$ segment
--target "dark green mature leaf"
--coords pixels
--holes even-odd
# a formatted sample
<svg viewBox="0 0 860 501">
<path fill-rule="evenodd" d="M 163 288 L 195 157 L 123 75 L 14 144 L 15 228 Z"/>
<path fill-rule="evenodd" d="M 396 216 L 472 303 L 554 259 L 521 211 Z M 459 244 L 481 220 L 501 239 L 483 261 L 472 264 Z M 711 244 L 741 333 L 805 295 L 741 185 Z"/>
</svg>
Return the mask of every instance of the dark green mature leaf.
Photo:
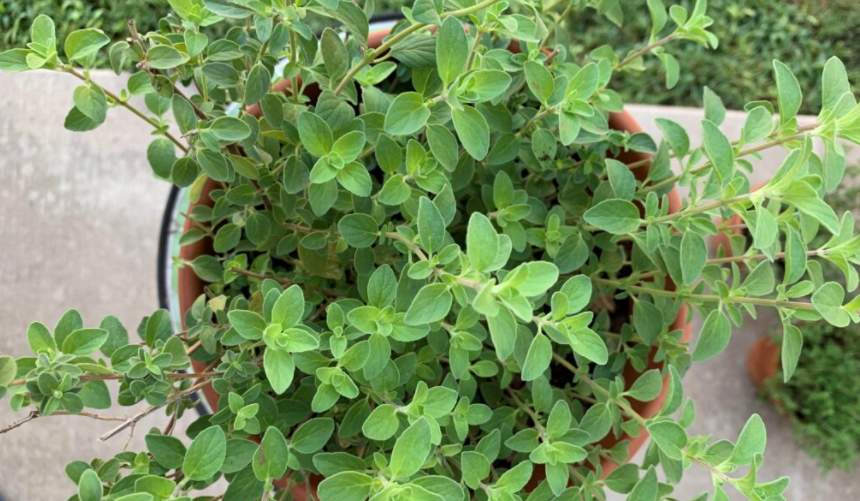
<svg viewBox="0 0 860 501">
<path fill-rule="evenodd" d="M 659 369 L 652 369 L 641 375 L 635 382 L 625 393 L 630 397 L 637 400 L 645 402 L 651 401 L 659 396 L 663 387 L 663 378 Z"/>
<path fill-rule="evenodd" d="M 320 483 L 317 491 L 321 501 L 362 501 L 367 498 L 374 484 L 374 480 L 369 476 L 363 473 L 348 471 L 338 473 L 331 477 L 327 478 Z"/>
<path fill-rule="evenodd" d="M 639 480 L 638 465 L 628 463 L 617 468 L 608 475 L 604 480 L 607 487 L 615 492 L 624 494 L 629 493 Z M 653 2 L 655 0 L 650 0 L 649 3 Z"/>
<path fill-rule="evenodd" d="M 216 425 L 208 428 L 203 431 L 192 441 L 184 458 L 182 469 L 185 476 L 193 480 L 204 480 L 208 479 L 217 473 L 223 464 L 226 456 L 226 437 L 222 428 Z"/>
<path fill-rule="evenodd" d="M 108 336 L 108 331 L 101 329 L 90 328 L 88 329 L 79 329 L 72 332 L 64 340 L 61 348 L 63 353 L 77 355 L 90 355 L 98 351 L 107 340 Z"/>
<path fill-rule="evenodd" d="M 822 105 L 823 109 L 828 109 L 833 108 L 844 94 L 851 91 L 850 85 L 846 69 L 843 63 L 836 57 L 831 57 L 824 66 L 822 77 Z"/>
<path fill-rule="evenodd" d="M 16 73 L 25 71 L 31 69 L 27 63 L 27 56 L 29 52 L 25 49 L 12 49 L 0 53 L 0 71 L 11 73 Z"/>
<path fill-rule="evenodd" d="M 362 44 L 366 44 L 369 33 L 369 25 L 367 16 L 363 10 L 356 4 L 349 2 L 337 2 L 337 9 L 333 11 L 329 9 L 328 13 L 344 24 L 351 34 L 356 37 Z"/>
<path fill-rule="evenodd" d="M 257 479 L 252 467 L 249 466 L 237 473 L 232 479 L 224 495 L 224 501 L 255 501 L 261 499 L 264 489 L 265 483 Z"/>
<path fill-rule="evenodd" d="M 653 345 L 663 330 L 664 322 L 661 310 L 653 304 L 640 299 L 634 303 L 633 318 L 633 324 L 639 336 L 649 345 Z"/>
<path fill-rule="evenodd" d="M 596 333 L 588 328 L 575 331 L 570 334 L 572 339 L 571 346 L 575 353 L 591 361 L 601 365 L 605 364 L 608 360 L 608 350 L 602 338 Z"/>
<path fill-rule="evenodd" d="M 734 169 L 734 153 L 730 142 L 714 123 L 706 120 L 702 122 L 703 134 L 703 145 L 706 153 L 713 167 L 720 177 L 721 181 L 729 179 Z"/>
<path fill-rule="evenodd" d="M 284 393 L 292 383 L 295 372 L 295 364 L 293 358 L 287 351 L 270 348 L 264 352 L 263 362 L 263 367 L 267 378 L 274 392 L 279 395 Z"/>
<path fill-rule="evenodd" d="M 39 322 L 33 322 L 28 327 L 26 335 L 29 346 L 32 351 L 37 354 L 41 352 L 51 353 L 57 350 L 57 345 L 48 327 Z"/>
<path fill-rule="evenodd" d="M 842 286 L 835 282 L 828 282 L 821 286 L 812 296 L 812 302 L 815 308 L 828 323 L 838 327 L 846 327 L 850 322 L 850 317 L 847 312 L 843 307 L 844 295 L 844 290 Z"/>
<path fill-rule="evenodd" d="M 162 179 L 169 179 L 176 161 L 175 146 L 171 141 L 165 138 L 156 138 L 149 146 L 147 150 L 147 159 L 155 174 Z"/>
<path fill-rule="evenodd" d="M 541 102 L 546 103 L 552 95 L 554 90 L 553 78 L 550 72 L 543 64 L 533 61 L 527 61 L 523 67 L 525 76 L 529 88 Z"/>
<path fill-rule="evenodd" d="M 468 225 L 467 236 L 467 252 L 471 266 L 478 271 L 485 271 L 490 268 L 497 258 L 499 251 L 499 237 L 491 221 L 485 216 L 478 212 L 474 212 L 470 217 Z"/>
<path fill-rule="evenodd" d="M 5 387 L 15 379 L 17 371 L 17 362 L 12 356 L 0 356 L 0 387 Z"/>
<path fill-rule="evenodd" d="M 778 94 L 778 100 L 780 115 L 780 122 L 785 123 L 794 118 L 799 110 L 802 102 L 802 93 L 797 79 L 789 68 L 783 63 L 775 59 L 773 63 Z"/>
<path fill-rule="evenodd" d="M 87 469 L 81 476 L 78 485 L 78 497 L 79 501 L 101 501 L 103 492 L 102 482 L 95 470 Z"/>
<path fill-rule="evenodd" d="M 426 130 L 428 143 L 435 158 L 449 171 L 453 171 L 457 166 L 459 155 L 459 146 L 455 137 L 447 128 L 437 125 L 429 125 Z"/>
<path fill-rule="evenodd" d="M 407 478 L 418 472 L 426 460 L 431 448 L 431 429 L 426 419 L 421 417 L 402 433 L 395 443 L 391 456 L 390 467 L 393 479 L 400 479 Z"/>
<path fill-rule="evenodd" d="M 253 459 L 253 468 L 257 478 L 261 480 L 278 479 L 282 477 L 286 472 L 289 458 L 289 452 L 286 440 L 281 432 L 275 426 L 269 426 Z"/>
<path fill-rule="evenodd" d="M 453 296 L 445 284 L 438 283 L 424 286 L 417 294 L 406 313 L 405 322 L 410 325 L 419 325 L 431 323 L 444 319 L 451 307 Z"/>
<path fill-rule="evenodd" d="M 731 336 L 731 328 L 728 317 L 719 309 L 715 309 L 707 316 L 692 355 L 693 361 L 703 361 L 711 358 L 723 351 L 728 344 Z"/>
<path fill-rule="evenodd" d="M 109 43 L 110 39 L 102 30 L 91 28 L 75 31 L 68 35 L 65 41 L 64 46 L 65 53 L 70 61 L 83 61 L 97 53 L 103 47 Z"/>
<path fill-rule="evenodd" d="M 709 121 L 718 126 L 722 124 L 725 119 L 726 114 L 726 110 L 720 97 L 712 91 L 709 87 L 705 86 L 703 90 L 703 102 L 705 110 L 705 120 Z"/>
<path fill-rule="evenodd" d="M 628 501 L 656 501 L 658 494 L 658 481 L 655 470 L 652 466 L 635 486 L 631 491 L 627 498 Z"/>
<path fill-rule="evenodd" d="M 686 231 L 682 239 L 680 253 L 680 262 L 684 285 L 691 286 L 700 275 L 706 263 L 708 255 L 707 247 L 703 237 L 694 231 Z"/>
<path fill-rule="evenodd" d="M 799 328 L 793 325 L 785 325 L 783 334 L 781 352 L 781 367 L 783 371 L 784 382 L 788 382 L 796 370 L 803 344 L 803 335 Z"/>
<path fill-rule="evenodd" d="M 399 95 L 393 100 L 384 121 L 384 128 L 387 133 L 393 135 L 406 135 L 414 133 L 424 126 L 431 114 L 431 112 L 424 101 L 423 97 L 419 94 L 414 92 L 408 92 Z"/>
<path fill-rule="evenodd" d="M 172 436 L 156 434 L 148 434 L 145 438 L 146 446 L 159 464 L 168 469 L 177 469 L 182 467 L 186 452 L 186 448 L 182 441 Z"/>
<path fill-rule="evenodd" d="M 657 445 L 664 454 L 671 459 L 676 460 L 682 460 L 684 456 L 682 451 L 687 444 L 687 436 L 683 428 L 675 422 L 670 420 L 666 420 L 649 424 L 647 428 L 648 432 Z"/>
<path fill-rule="evenodd" d="M 419 201 L 419 205 L 417 221 L 419 235 L 422 246 L 428 253 L 433 254 L 439 250 L 444 246 L 447 233 L 445 228 L 446 226 L 443 217 L 434 203 L 426 197 L 422 197 Z"/>
<path fill-rule="evenodd" d="M 608 178 L 617 198 L 628 200 L 633 200 L 636 185 L 636 181 L 630 169 L 624 164 L 615 160 L 607 159 L 606 164 Z"/>
<path fill-rule="evenodd" d="M 64 122 L 64 127 L 68 130 L 78 132 L 83 132 L 93 130 L 100 126 L 102 123 L 93 120 L 87 116 L 76 107 L 70 110 Z"/>
<path fill-rule="evenodd" d="M 379 233 L 378 225 L 373 217 L 365 214 L 350 214 L 342 218 L 338 224 L 338 229 L 342 237 L 352 246 L 358 248 L 363 248 L 370 247 L 377 238 Z"/>
<path fill-rule="evenodd" d="M 259 103 L 270 90 L 272 77 L 271 73 L 267 67 L 258 63 L 249 72 L 245 87 L 244 101 L 245 105 L 251 105 Z"/>
<path fill-rule="evenodd" d="M 681 158 L 685 157 L 689 150 L 690 146 L 690 142 L 689 137 L 685 129 L 679 124 L 673 121 L 661 118 L 656 118 L 655 122 L 662 132 L 669 144 L 676 157 Z"/>
<path fill-rule="evenodd" d="M 147 52 L 146 59 L 146 63 L 150 68 L 158 70 L 165 70 L 177 67 L 185 63 L 189 60 L 188 54 L 181 52 L 174 48 L 168 45 L 156 45 Z"/>
<path fill-rule="evenodd" d="M 332 82 L 334 88 L 343 78 L 349 69 L 349 56 L 345 47 L 340 37 L 335 31 L 330 28 L 326 28 L 321 38 L 321 46 L 324 64 L 329 77 Z"/>
<path fill-rule="evenodd" d="M 462 110 L 452 109 L 452 116 L 455 129 L 468 154 L 477 160 L 483 160 L 486 156 L 489 150 L 490 138 L 490 133 L 488 124 L 484 116 L 474 108 L 469 106 L 464 106 Z"/>
<path fill-rule="evenodd" d="M 634 204 L 628 201 L 619 199 L 610 199 L 603 201 L 592 207 L 583 215 L 583 219 L 588 223 L 610 233 L 620 235 L 635 232 L 639 227 L 642 221 L 639 216 L 639 211 Z"/>
<path fill-rule="evenodd" d="M 439 29 L 436 44 L 436 53 L 437 71 L 444 84 L 449 84 L 465 71 L 469 53 L 469 47 L 465 32 L 461 23 L 456 17 L 450 16 L 444 21 Z"/>
<path fill-rule="evenodd" d="M 334 421 L 330 418 L 317 417 L 309 420 L 304 423 L 294 432 L 290 446 L 297 451 L 304 454 L 310 454 L 316 452 L 322 448 L 330 438 L 334 429 Z"/>
<path fill-rule="evenodd" d="M 413 34 L 400 41 L 392 47 L 391 53 L 393 58 L 399 61 L 409 68 L 436 68 L 436 37 L 424 34 Z"/>
<path fill-rule="evenodd" d="M 108 108 L 106 96 L 100 87 L 92 85 L 83 85 L 75 89 L 73 96 L 74 103 L 77 110 L 96 123 L 101 123 L 105 120 Z"/>
<path fill-rule="evenodd" d="M 748 465 L 752 462 L 755 455 L 764 453 L 766 446 L 766 435 L 765 426 L 761 417 L 757 414 L 753 414 L 746 423 L 739 436 L 734 449 L 727 463 L 739 466 L 743 466 Z"/>
<path fill-rule="evenodd" d="M 527 353 L 521 376 L 524 381 L 531 381 L 541 376 L 549 366 L 552 359 L 553 350 L 550 340 L 544 335 L 539 332 L 532 341 Z"/>
<path fill-rule="evenodd" d="M 230 142 L 236 142 L 245 139 L 251 135 L 251 129 L 244 121 L 237 118 L 229 117 L 218 117 L 210 124 L 209 129 L 219 140 Z"/>
</svg>

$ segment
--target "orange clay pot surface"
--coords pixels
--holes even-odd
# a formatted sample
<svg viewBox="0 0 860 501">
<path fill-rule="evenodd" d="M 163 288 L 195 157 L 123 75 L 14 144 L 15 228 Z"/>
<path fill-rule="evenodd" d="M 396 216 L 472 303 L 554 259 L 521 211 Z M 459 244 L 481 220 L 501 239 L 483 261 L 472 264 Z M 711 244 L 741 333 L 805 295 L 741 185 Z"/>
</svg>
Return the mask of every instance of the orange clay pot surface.
<svg viewBox="0 0 860 501">
<path fill-rule="evenodd" d="M 780 365 L 780 346 L 773 343 L 769 337 L 765 337 L 758 340 L 750 350 L 747 365 L 749 374 L 752 380 L 758 388 L 763 389 L 767 381 L 773 378 L 779 369 Z"/>
<path fill-rule="evenodd" d="M 199 296 L 204 293 L 204 283 L 189 266 L 185 266 L 178 271 L 178 283 L 179 305 L 184 325 L 185 314 Z M 633 409 L 645 418 L 653 416 L 661 409 L 668 391 L 668 378 L 664 378 L 663 390 L 658 398 L 649 402 L 631 401 Z M 642 128 L 627 111 L 610 114 L 609 124 L 612 129 L 636 133 L 642 132 Z M 647 440 L 648 434 L 643 429 L 637 437 L 624 436 L 617 438 L 611 435 L 600 443 L 605 447 L 610 448 L 622 440 L 629 440 L 629 457 L 633 456 Z M 208 238 L 183 247 L 180 252 L 181 259 L 190 261 L 201 255 L 212 253 L 212 242 Z M 690 341 L 692 326 L 688 321 L 687 308 L 684 304 L 669 329 L 683 331 L 682 342 Z M 196 205 L 213 206 L 208 194 L 217 186 L 210 179 L 205 186 L 198 202 L 189 206 L 186 212 L 190 214 Z M 368 38 L 368 44 L 371 48 L 380 46 L 383 40 L 390 32 L 390 28 L 371 32 Z M 210 407 L 217 410 L 220 396 L 211 386 L 205 386 L 202 391 Z M 630 163 L 651 158 L 650 155 L 636 152 L 626 152 L 619 155 L 618 160 L 625 163 Z M 674 213 L 680 209 L 680 197 L 674 188 L 668 194 L 669 212 Z M 293 498 L 298 501 L 305 501 L 307 497 L 307 487 L 302 484 L 291 487 Z M 604 477 L 619 466 L 610 460 L 601 459 Z M 634 381 L 639 374 L 629 364 L 624 372 L 625 381 Z M 288 92 L 291 85 L 291 81 L 280 81 L 274 85 L 273 90 L 277 91 Z M 531 483 L 535 485 L 544 478 L 543 468 L 536 468 L 534 477 Z M 634 170 L 637 179 L 644 179 L 648 171 L 648 166 Z M 204 363 L 197 361 L 191 361 L 195 371 L 202 371 L 205 367 Z M 249 106 L 247 111 L 256 116 L 260 115 L 259 105 Z M 306 92 L 313 98 L 318 94 L 319 90 L 310 85 Z M 662 368 L 663 364 L 652 360 L 646 369 Z M 311 489 L 315 491 L 320 478 L 311 478 Z M 189 231 L 193 226 L 189 218 L 183 231 Z M 287 482 L 283 479 L 275 484 L 281 487 Z M 511 46 L 512 51 L 518 52 L 518 46 Z M 674 284 L 669 284 L 669 289 L 674 289 Z"/>
</svg>

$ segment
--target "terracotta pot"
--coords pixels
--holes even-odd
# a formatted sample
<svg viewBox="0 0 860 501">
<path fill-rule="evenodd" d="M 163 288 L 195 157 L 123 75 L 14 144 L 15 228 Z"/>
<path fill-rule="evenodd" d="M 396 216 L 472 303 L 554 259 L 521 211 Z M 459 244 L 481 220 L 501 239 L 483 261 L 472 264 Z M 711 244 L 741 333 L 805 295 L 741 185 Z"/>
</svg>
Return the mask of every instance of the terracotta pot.
<svg viewBox="0 0 860 501">
<path fill-rule="evenodd" d="M 664 377 L 663 388 L 659 397 L 649 402 L 631 401 L 631 405 L 636 412 L 646 418 L 656 415 L 662 407 L 668 392 L 669 382 L 668 377 Z M 625 434 L 617 439 L 611 434 L 600 443 L 603 447 L 610 448 L 623 440 L 629 440 L 629 452 L 628 457 L 632 457 L 644 445 L 648 438 L 648 434 L 644 429 L 635 438 Z M 644 132 L 638 122 L 626 111 L 610 115 L 609 124 L 613 130 L 623 130 L 633 133 Z M 688 322 L 687 307 L 685 303 L 680 309 L 675 319 L 670 326 L 670 330 L 682 330 L 681 342 L 689 342 L 692 332 L 692 324 Z M 627 164 L 650 159 L 651 155 L 630 151 L 619 155 L 618 160 Z M 681 201 L 678 192 L 673 188 L 668 194 L 669 213 L 674 213 L 681 209 Z M 601 459 L 602 472 L 605 477 L 619 466 L 615 462 L 605 459 Z M 628 382 L 634 381 L 640 373 L 628 364 L 623 373 L 624 380 Z M 642 168 L 634 170 L 634 176 L 639 180 L 644 180 L 651 166 L 647 165 Z M 646 371 L 654 368 L 662 369 L 664 364 L 652 360 L 657 350 L 653 350 Z M 666 285 L 668 290 L 675 290 L 675 285 L 670 282 Z"/>
<path fill-rule="evenodd" d="M 747 365 L 749 374 L 752 380 L 758 388 L 764 389 L 766 382 L 774 377 L 780 368 L 780 355 L 781 351 L 780 346 L 773 343 L 770 337 L 765 337 L 758 340 L 750 350 Z"/>
<path fill-rule="evenodd" d="M 184 329 L 185 314 L 199 296 L 204 293 L 204 283 L 189 266 L 178 270 L 178 302 Z M 647 418 L 659 412 L 665 400 L 668 390 L 668 376 L 664 381 L 663 390 L 658 398 L 649 402 L 631 401 L 631 405 L 637 413 Z M 613 130 L 623 130 L 632 133 L 642 132 L 642 128 L 627 111 L 610 114 L 609 125 Z M 647 440 L 648 434 L 643 429 L 637 437 L 624 436 L 617 438 L 611 435 L 600 443 L 608 449 L 624 439 L 629 440 L 629 457 L 633 456 Z M 211 240 L 205 239 L 180 248 L 180 256 L 183 260 L 190 261 L 199 256 L 213 252 Z M 683 304 L 671 326 L 670 330 L 683 330 L 682 342 L 690 341 L 692 325 L 688 321 L 687 306 Z M 210 180 L 206 185 L 198 202 L 189 206 L 186 212 L 190 214 L 196 205 L 213 206 L 209 193 L 218 186 Z M 203 388 L 203 395 L 212 409 L 217 409 L 220 397 L 210 385 Z M 385 29 L 372 32 L 367 39 L 370 47 L 378 47 L 391 30 Z M 626 152 L 619 155 L 618 160 L 627 163 L 648 159 L 651 155 L 635 152 Z M 680 209 L 681 201 L 677 192 L 674 188 L 668 193 L 669 212 L 674 213 Z M 307 490 L 305 484 L 291 487 L 293 498 L 299 501 L 306 500 Z M 615 462 L 601 459 L 604 477 L 619 466 Z M 634 381 L 639 373 L 631 366 L 626 366 L 624 373 L 625 380 Z M 290 81 L 281 81 L 272 88 L 276 91 L 288 92 L 291 85 Z M 644 179 L 648 171 L 647 166 L 634 172 L 637 179 Z M 205 368 L 205 363 L 192 361 L 193 368 L 199 372 Z M 662 363 L 653 362 L 653 352 L 652 359 L 646 370 L 663 367 Z M 535 472 L 534 483 L 539 482 L 544 476 L 541 468 Z M 258 116 L 260 112 L 259 105 L 248 107 L 248 112 Z M 318 89 L 308 87 L 307 92 L 312 98 L 320 93 Z M 192 228 L 191 219 L 185 221 L 183 232 Z M 314 492 L 319 479 L 312 479 L 311 488 Z M 674 290 L 674 284 L 669 283 L 668 290 Z M 282 487 L 286 480 L 275 483 Z M 512 50 L 517 51 L 518 47 L 511 46 Z"/>
</svg>

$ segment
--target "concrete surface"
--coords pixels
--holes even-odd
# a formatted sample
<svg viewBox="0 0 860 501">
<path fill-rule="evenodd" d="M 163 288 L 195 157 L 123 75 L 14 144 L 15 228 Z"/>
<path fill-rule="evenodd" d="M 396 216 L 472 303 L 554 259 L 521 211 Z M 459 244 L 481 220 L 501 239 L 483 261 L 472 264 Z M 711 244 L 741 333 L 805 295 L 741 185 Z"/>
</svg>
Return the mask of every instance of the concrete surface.
<svg viewBox="0 0 860 501">
<path fill-rule="evenodd" d="M 95 326 L 108 314 L 116 314 L 133 336 L 140 318 L 156 310 L 156 252 L 160 219 L 170 186 L 153 178 L 145 156 L 151 129 L 124 109 L 111 110 L 106 123 L 96 132 L 75 133 L 64 130 L 62 121 L 72 105 L 72 92 L 78 82 L 68 75 L 41 73 L 0 74 L 0 216 L 0 278 L 0 318 L 4 329 L 0 338 L 0 353 L 21 356 L 28 352 L 25 336 L 27 325 L 36 319 L 52 326 L 69 307 L 78 308 L 88 326 Z M 116 425 L 80 417 L 50 417 L 37 419 L 0 437 L 0 494 L 8 501 L 42 501 L 66 499 L 75 492 L 74 485 L 64 474 L 64 466 L 72 460 L 111 456 L 125 447 L 127 433 L 102 444 L 95 438 Z M 128 449 L 141 450 L 145 433 L 149 426 L 165 426 L 167 417 L 160 415 L 142 421 Z M 113 90 L 120 90 L 124 80 L 109 73 L 99 72 L 93 79 Z M 9 411 L 8 398 L 0 403 L 0 423 L 6 425 L 26 415 Z M 101 412 L 117 416 L 133 415 L 133 409 L 121 408 Z"/>
<path fill-rule="evenodd" d="M 107 314 L 116 314 L 132 333 L 140 317 L 157 309 L 155 281 L 157 233 L 169 186 L 152 178 L 145 157 L 149 128 L 122 109 L 113 110 L 99 132 L 71 133 L 61 127 L 77 82 L 67 76 L 40 72 L 15 75 L 0 74 L 0 230 L 0 279 L 0 318 L 5 329 L 0 338 L 0 353 L 16 355 L 27 353 L 25 334 L 28 323 L 37 319 L 52 326 L 67 308 L 78 307 L 88 325 L 95 325 Z M 713 360 L 695 365 L 686 380 L 686 394 L 696 400 L 699 418 L 692 432 L 734 439 L 751 413 L 760 412 L 768 425 L 769 445 L 763 479 L 786 474 L 793 478 L 787 499 L 855 499 L 860 493 L 860 480 L 845 474 L 820 475 L 813 461 L 795 448 L 787 423 L 758 400 L 745 372 L 746 353 L 751 344 L 773 324 L 773 318 L 763 313 L 758 322 L 751 322 L 736 333 L 728 350 Z M 113 425 L 82 418 L 42 418 L 0 437 L 0 494 L 8 501 L 43 501 L 67 499 L 75 490 L 62 471 L 68 461 L 110 456 L 125 447 L 126 435 L 102 444 L 95 438 Z M 660 135 L 652 120 L 659 115 L 688 126 L 695 146 L 701 139 L 695 136 L 702 113 L 694 109 L 629 106 L 649 134 Z M 675 497 L 688 500 L 710 488 L 710 478 L 695 468 L 688 471 Z M 167 418 L 158 414 L 142 421 L 128 448 L 140 449 L 146 428 L 164 425 Z M 730 137 L 736 137 L 742 124 L 742 114 L 730 113 L 723 128 Z M 116 91 L 123 81 L 107 72 L 95 72 L 95 80 Z M 758 165 L 754 178 L 763 179 L 776 168 L 779 154 Z M 0 406 L 0 427 L 24 416 L 10 412 L 5 401 Z M 130 415 L 134 410 L 120 408 L 111 411 L 116 415 Z"/>
</svg>

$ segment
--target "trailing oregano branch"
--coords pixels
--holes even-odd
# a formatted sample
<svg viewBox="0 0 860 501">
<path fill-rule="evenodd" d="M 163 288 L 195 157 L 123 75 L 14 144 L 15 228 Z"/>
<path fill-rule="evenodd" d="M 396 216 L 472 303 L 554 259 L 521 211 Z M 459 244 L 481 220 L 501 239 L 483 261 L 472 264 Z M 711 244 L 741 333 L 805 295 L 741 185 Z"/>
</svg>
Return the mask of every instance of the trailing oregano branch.
<svg viewBox="0 0 860 501">
<path fill-rule="evenodd" d="M 746 315 L 773 310 L 783 326 L 783 366 L 795 367 L 804 340 L 796 324 L 823 320 L 840 327 L 859 320 L 860 299 L 845 299 L 856 290 L 859 241 L 851 214 L 838 215 L 822 198 L 842 181 L 845 165 L 842 141 L 860 142 L 860 112 L 840 60 L 829 60 L 822 76 L 823 108 L 813 125 L 797 125 L 802 93 L 789 67 L 773 63 L 779 102 L 751 102 L 741 137 L 729 139 L 719 128 L 726 114 L 719 97 L 706 89 L 702 145 L 693 145 L 681 125 L 659 119 L 660 141 L 636 130 L 613 87 L 616 72 L 644 70 L 643 58 L 659 58 L 671 87 L 681 70 L 671 46 L 685 41 L 715 47 L 704 0 L 689 9 L 648 0 L 652 33 L 632 52 L 621 55 L 608 46 L 580 55 L 561 43 L 558 24 L 573 15 L 622 20 L 622 2 L 418 1 L 402 9 L 404 17 L 385 33 L 371 32 L 372 1 L 172 0 L 158 31 L 139 33 L 131 21 L 129 39 L 112 44 L 98 29 L 73 31 L 58 49 L 54 23 L 44 15 L 33 22 L 30 45 L 0 54 L 0 69 L 11 72 L 41 69 L 63 72 L 81 80 L 65 125 L 72 131 L 97 130 L 112 107 L 123 107 L 155 129 L 146 154 L 154 174 L 190 193 L 181 245 L 203 242 L 208 250 L 174 262 L 206 283 L 175 327 L 167 310 L 156 310 L 136 327 L 137 339 L 113 316 L 91 327 L 72 309 L 53 328 L 36 321 L 23 334 L 33 354 L 23 357 L 0 356 L 0 396 L 27 416 L 0 429 L 5 433 L 40 417 L 73 415 L 119 422 L 102 440 L 143 426 L 148 415 L 165 411 L 171 424 L 146 431 L 146 449 L 72 463 L 66 468 L 81 501 L 252 501 L 260 499 L 487 501 L 605 499 L 611 490 L 633 501 L 669 500 L 686 467 L 703 467 L 714 477 L 713 499 L 724 499 L 729 485 L 752 500 L 780 500 L 788 479 L 758 479 L 766 443 L 763 420 L 753 415 L 736 440 L 691 434 L 696 407 L 683 394 L 682 377 L 691 363 L 718 356 Z M 788 154 L 773 178 L 754 191 L 748 177 L 760 150 L 782 148 Z M 126 88 L 114 93 L 92 81 L 91 66 L 105 48 L 115 72 L 129 76 Z M 174 423 L 194 407 L 205 387 L 216 412 L 191 423 L 188 440 L 174 436 Z M 643 465 L 630 464 L 632 437 L 651 436 Z M 705 319 L 698 341 L 691 347 L 688 315 L 695 311 Z M 95 411 L 145 402 L 145 408 L 128 417 Z M 723 232 L 730 236 L 720 255 L 709 256 L 707 240 Z M 826 266 L 844 273 L 846 286 L 824 280 Z M 215 496 L 199 494 L 223 478 L 229 487 Z M 688 200 L 679 202 L 676 184 L 688 187 Z M 215 40 L 211 25 L 228 25 Z M 315 34 L 310 24 L 330 26 Z"/>
</svg>

